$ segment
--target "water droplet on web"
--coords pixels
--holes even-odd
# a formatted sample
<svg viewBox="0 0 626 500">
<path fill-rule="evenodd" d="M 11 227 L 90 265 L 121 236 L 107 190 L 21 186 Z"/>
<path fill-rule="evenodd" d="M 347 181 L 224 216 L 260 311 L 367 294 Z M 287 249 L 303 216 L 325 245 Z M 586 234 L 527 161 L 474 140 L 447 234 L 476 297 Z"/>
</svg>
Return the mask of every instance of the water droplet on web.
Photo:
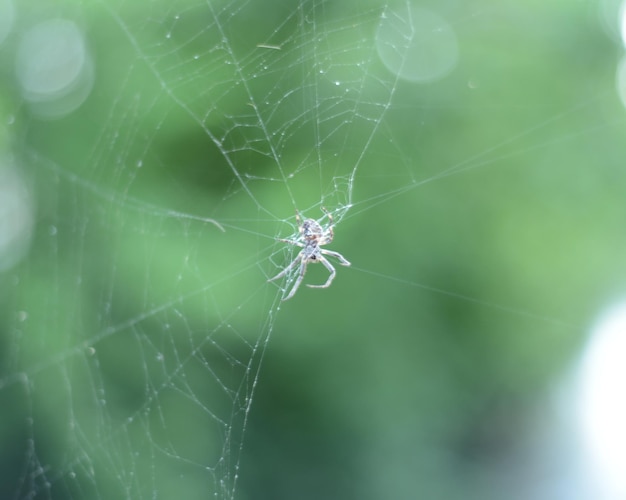
<svg viewBox="0 0 626 500">
<path fill-rule="evenodd" d="M 26 183 L 22 177 L 19 170 L 8 162 L 0 162 L 0 222 L 0 268 L 0 272 L 10 269 L 27 255 L 33 233 L 34 215 L 33 198 Z"/>
</svg>

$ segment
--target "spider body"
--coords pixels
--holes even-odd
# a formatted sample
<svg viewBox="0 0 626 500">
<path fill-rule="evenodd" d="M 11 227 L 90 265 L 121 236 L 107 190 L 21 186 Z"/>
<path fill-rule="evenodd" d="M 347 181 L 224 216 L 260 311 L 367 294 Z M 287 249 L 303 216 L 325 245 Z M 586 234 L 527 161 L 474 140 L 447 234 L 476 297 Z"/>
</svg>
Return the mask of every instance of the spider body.
<svg viewBox="0 0 626 500">
<path fill-rule="evenodd" d="M 325 229 L 318 221 L 311 219 L 302 220 L 298 211 L 296 215 L 296 220 L 299 226 L 299 240 L 280 239 L 279 241 L 298 246 L 302 248 L 294 260 L 279 273 L 267 281 L 273 281 L 284 277 L 294 268 L 299 265 L 299 273 L 291 290 L 287 296 L 281 300 L 285 301 L 293 297 L 301 284 L 308 264 L 319 262 L 324 265 L 330 274 L 325 283 L 321 285 L 306 285 L 312 288 L 328 288 L 336 275 L 336 270 L 325 256 L 335 257 L 343 266 L 350 266 L 350 262 L 337 252 L 320 248 L 332 242 L 334 236 L 332 215 L 326 209 L 322 209 L 328 218 L 329 224 Z"/>
</svg>

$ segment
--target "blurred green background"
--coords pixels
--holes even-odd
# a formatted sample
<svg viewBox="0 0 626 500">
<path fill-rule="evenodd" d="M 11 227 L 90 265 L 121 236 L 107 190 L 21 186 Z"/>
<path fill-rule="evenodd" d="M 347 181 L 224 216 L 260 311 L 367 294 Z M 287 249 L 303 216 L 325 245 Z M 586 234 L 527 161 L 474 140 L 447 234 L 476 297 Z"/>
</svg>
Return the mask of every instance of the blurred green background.
<svg viewBox="0 0 626 500">
<path fill-rule="evenodd" d="M 579 355 L 596 314 L 625 290 L 625 121 L 615 77 L 622 50 L 616 33 L 618 7 L 612 2 L 494 2 L 258 1 L 4 2 L 0 35 L 0 493 L 1 498 L 481 499 L 596 498 L 566 494 L 578 485 L 567 467 L 569 445 L 556 446 L 552 430 L 560 425 L 549 399 Z M 353 267 L 339 267 L 333 286 L 320 291 L 302 286 L 292 300 L 280 302 L 290 283 L 266 282 L 295 257 L 294 249 L 275 239 L 296 236 L 295 210 L 319 219 L 325 206 L 338 222 L 330 249 L 341 252 Z M 383 46 L 402 63 L 445 56 L 431 48 L 443 32 L 456 43 L 449 70 L 427 81 L 415 81 L 381 61 Z M 417 15 L 426 10 L 447 23 L 419 33 Z M 310 268 L 304 283 L 322 283 L 328 275 L 321 265 Z M 382 40 L 386 22 L 395 23 Z"/>
</svg>

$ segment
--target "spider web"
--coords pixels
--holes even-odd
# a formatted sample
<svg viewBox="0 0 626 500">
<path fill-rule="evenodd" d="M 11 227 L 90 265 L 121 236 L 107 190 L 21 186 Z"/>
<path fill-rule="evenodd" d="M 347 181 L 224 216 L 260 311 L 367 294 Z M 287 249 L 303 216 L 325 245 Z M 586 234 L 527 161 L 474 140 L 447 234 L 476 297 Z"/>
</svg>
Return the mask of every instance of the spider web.
<svg viewBox="0 0 626 500">
<path fill-rule="evenodd" d="M 548 4 L 520 14 L 515 4 L 400 2 L 340 2 L 305 0 L 293 2 L 105 0 L 91 4 L 15 5 L 15 20 L 1 47 L 0 64 L 13 83 L 0 109 L 7 130 L 0 135 L 3 157 L 4 213 L 21 213 L 13 242 L 2 247 L 0 388 L 3 498 L 410 498 L 418 491 L 449 498 L 485 498 L 494 485 L 489 472 L 508 449 L 478 422 L 507 420 L 519 400 L 550 381 L 575 353 L 591 311 L 622 283 L 623 274 L 613 272 L 625 242 L 620 220 L 624 118 L 608 75 L 610 38 L 601 32 L 596 10 L 570 7 L 566 15 Z M 36 28 L 57 19 L 54 31 L 84 41 L 84 99 L 75 104 L 79 90 L 45 99 L 28 86 L 27 44 Z M 301 289 L 283 304 L 297 269 L 282 281 L 266 282 L 294 259 L 300 247 L 278 241 L 299 237 L 295 214 L 325 222 L 323 208 L 333 213 L 336 239 L 326 248 L 341 252 L 354 266 L 340 267 L 328 290 Z M 303 283 L 323 284 L 328 271 L 312 265 Z M 486 465 L 477 472 L 467 464 L 477 457 Z M 575 53 L 599 72 L 567 58 Z M 589 258 L 600 262 L 591 274 L 584 270 Z M 513 404 L 491 404 L 504 393 Z M 543 24 L 537 35 L 520 26 Z M 511 491 L 504 479 L 493 491 Z"/>
</svg>

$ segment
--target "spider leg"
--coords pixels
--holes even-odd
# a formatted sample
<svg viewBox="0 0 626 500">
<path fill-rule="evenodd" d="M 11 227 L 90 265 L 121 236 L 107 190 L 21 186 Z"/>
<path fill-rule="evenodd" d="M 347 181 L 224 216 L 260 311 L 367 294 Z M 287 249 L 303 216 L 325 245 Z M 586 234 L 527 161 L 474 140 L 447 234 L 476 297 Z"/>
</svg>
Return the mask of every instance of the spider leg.
<svg viewBox="0 0 626 500">
<path fill-rule="evenodd" d="M 276 239 L 276 241 L 278 241 L 290 244 L 297 246 L 303 247 L 304 245 L 304 244 L 298 241 L 287 239 Z"/>
<path fill-rule="evenodd" d="M 276 280 L 283 277 L 292 269 L 299 263 L 301 262 L 302 258 L 302 253 L 299 253 L 293 261 L 279 273 L 275 276 L 274 277 L 267 280 L 269 282 Z"/>
<path fill-rule="evenodd" d="M 306 270 L 307 262 L 301 259 L 301 263 L 300 270 L 299 274 L 290 292 L 286 297 L 281 300 L 285 301 L 293 297 L 298 289 L 304 277 Z"/>
<path fill-rule="evenodd" d="M 330 273 L 330 274 L 326 282 L 322 285 L 315 285 L 307 284 L 308 287 L 313 288 L 325 288 L 329 287 L 333 280 L 336 274 L 336 270 L 332 265 L 326 258 L 321 255 L 316 259 L 323 264 Z"/>
<path fill-rule="evenodd" d="M 323 249 L 319 249 L 322 254 L 330 256 L 336 258 L 340 263 L 341 264 L 345 266 L 349 266 L 352 264 L 344 258 L 340 253 L 334 251 Z"/>
</svg>

